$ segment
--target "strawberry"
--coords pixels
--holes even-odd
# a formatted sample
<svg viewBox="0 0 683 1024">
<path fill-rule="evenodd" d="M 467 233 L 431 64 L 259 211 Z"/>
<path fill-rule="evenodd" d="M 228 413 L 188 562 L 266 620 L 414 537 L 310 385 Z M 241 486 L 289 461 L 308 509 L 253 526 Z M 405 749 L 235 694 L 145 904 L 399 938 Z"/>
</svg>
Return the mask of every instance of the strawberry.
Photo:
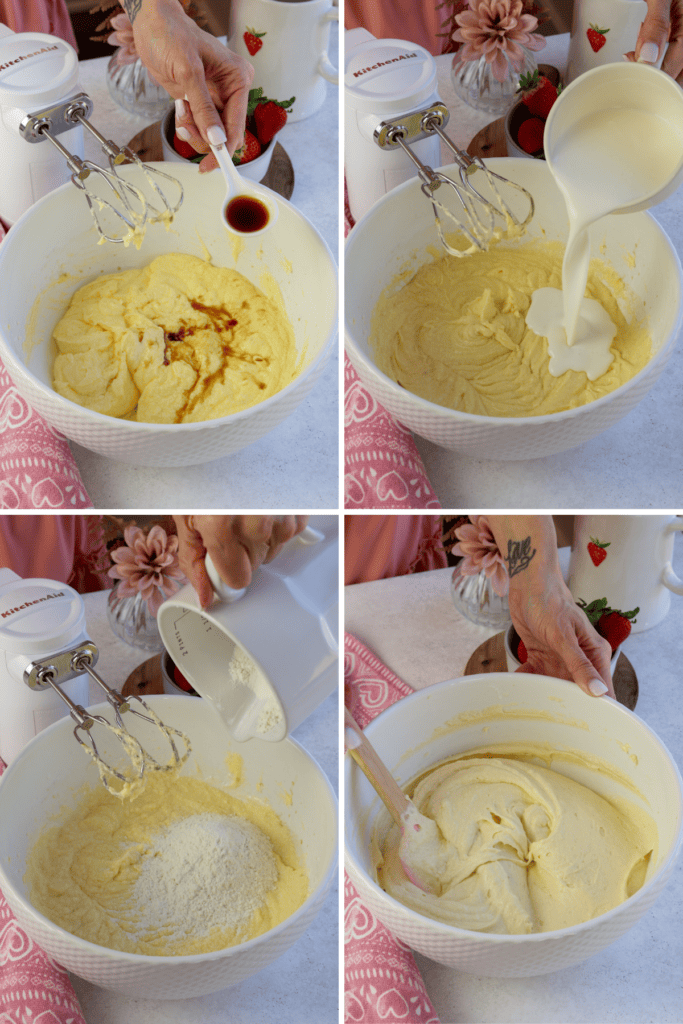
<svg viewBox="0 0 683 1024">
<path fill-rule="evenodd" d="M 607 554 L 606 548 L 610 546 L 609 542 L 603 543 L 595 538 L 591 537 L 587 549 L 593 563 L 597 567 L 603 562 Z"/>
<path fill-rule="evenodd" d="M 180 671 L 177 666 L 174 665 L 173 674 L 176 685 L 181 689 L 187 692 L 194 692 L 193 688 Z"/>
<path fill-rule="evenodd" d="M 264 32 L 258 33 L 255 29 L 248 27 L 246 31 L 243 35 L 244 42 L 250 55 L 253 56 L 262 48 L 263 44 L 262 39 L 268 33 Z"/>
<path fill-rule="evenodd" d="M 517 653 L 517 660 L 522 664 L 526 663 L 528 659 L 528 654 L 524 643 L 520 638 Z"/>
<path fill-rule="evenodd" d="M 606 33 L 610 30 L 606 28 L 599 28 L 596 24 L 590 23 L 589 29 L 587 31 L 587 37 L 593 51 L 597 53 L 606 43 Z"/>
<path fill-rule="evenodd" d="M 601 636 L 608 640 L 613 652 L 627 638 L 631 631 L 632 623 L 636 621 L 635 616 L 639 611 L 639 607 L 627 612 L 611 610 L 601 615 L 596 627 Z"/>
<path fill-rule="evenodd" d="M 520 76 L 518 92 L 522 94 L 522 100 L 532 114 L 544 120 L 548 117 L 551 108 L 558 96 L 558 90 L 550 80 L 536 69 L 531 73 Z"/>
<path fill-rule="evenodd" d="M 173 147 L 176 153 L 186 159 L 193 159 L 198 157 L 203 160 L 203 154 L 198 154 L 196 150 L 187 142 L 183 140 L 174 132 Z"/>
<path fill-rule="evenodd" d="M 278 131 L 283 127 L 287 120 L 287 109 L 293 104 L 295 96 L 286 101 L 266 99 L 257 105 L 254 111 L 254 117 L 257 136 L 262 146 L 267 145 Z"/>
<path fill-rule="evenodd" d="M 246 128 L 243 145 L 233 154 L 233 162 L 238 165 L 250 162 L 261 154 L 262 148 L 257 138 Z"/>
<path fill-rule="evenodd" d="M 532 117 L 522 122 L 518 130 L 517 137 L 518 144 L 526 153 L 533 154 L 543 151 L 543 138 L 545 125 L 544 121 L 536 117 Z"/>
</svg>

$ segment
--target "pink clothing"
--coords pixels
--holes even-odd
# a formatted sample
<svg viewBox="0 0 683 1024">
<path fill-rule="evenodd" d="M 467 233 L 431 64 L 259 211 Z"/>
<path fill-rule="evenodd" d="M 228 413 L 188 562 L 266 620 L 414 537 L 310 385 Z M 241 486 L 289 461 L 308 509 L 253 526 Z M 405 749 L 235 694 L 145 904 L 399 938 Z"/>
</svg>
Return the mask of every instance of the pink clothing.
<svg viewBox="0 0 683 1024">
<path fill-rule="evenodd" d="M 106 573 L 111 564 L 107 555 L 100 516 L 74 515 L 1 515 L 0 520 L 0 566 L 10 568 L 23 578 L 45 578 L 66 583 L 82 593 L 109 588 L 113 585 Z"/>
<path fill-rule="evenodd" d="M 0 0 L 0 21 L 16 32 L 41 32 L 61 38 L 77 49 L 77 44 L 66 5 L 65 0 Z"/>
<path fill-rule="evenodd" d="M 438 0 L 345 0 L 345 29 L 364 27 L 377 38 L 395 38 L 409 41 L 423 47 L 429 52 L 436 55 L 441 53 L 446 39 L 438 36 L 442 29 L 446 16 L 442 10 L 437 9 Z"/>
<path fill-rule="evenodd" d="M 404 515 L 346 515 L 344 519 L 345 541 L 345 585 L 372 581 L 415 572 L 446 567 L 447 557 L 441 541 L 442 525 L 440 516 Z"/>
</svg>

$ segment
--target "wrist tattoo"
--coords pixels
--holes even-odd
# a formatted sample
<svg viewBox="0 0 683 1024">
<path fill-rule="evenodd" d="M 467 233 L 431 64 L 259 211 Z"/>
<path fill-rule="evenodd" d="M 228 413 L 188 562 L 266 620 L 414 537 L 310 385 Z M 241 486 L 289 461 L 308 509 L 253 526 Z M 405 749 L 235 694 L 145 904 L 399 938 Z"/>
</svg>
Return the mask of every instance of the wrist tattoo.
<svg viewBox="0 0 683 1024">
<path fill-rule="evenodd" d="M 508 552 L 504 559 L 508 567 L 508 574 L 510 578 L 522 571 L 526 569 L 536 553 L 536 549 L 530 550 L 531 546 L 531 537 L 528 536 L 523 540 L 518 541 L 508 540 Z"/>
<path fill-rule="evenodd" d="M 132 25 L 142 6 L 142 0 L 121 0 L 122 5 Z"/>
</svg>

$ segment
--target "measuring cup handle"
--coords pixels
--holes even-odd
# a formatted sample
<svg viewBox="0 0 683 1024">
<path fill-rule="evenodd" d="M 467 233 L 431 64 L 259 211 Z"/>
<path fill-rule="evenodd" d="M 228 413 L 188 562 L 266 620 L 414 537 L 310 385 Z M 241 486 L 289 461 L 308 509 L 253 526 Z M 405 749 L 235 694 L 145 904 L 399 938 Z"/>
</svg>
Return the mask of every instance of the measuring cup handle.
<svg viewBox="0 0 683 1024">
<path fill-rule="evenodd" d="M 332 84 L 338 85 L 339 79 L 339 69 L 333 66 L 326 51 L 321 54 L 317 69 L 318 73 L 325 79 Z M 339 20 L 339 13 L 338 8 L 333 8 L 325 14 L 322 20 L 323 24 L 327 22 Z"/>
<path fill-rule="evenodd" d="M 235 589 L 226 584 L 219 575 L 209 553 L 205 559 L 206 570 L 214 590 L 221 600 L 227 603 L 231 603 L 240 599 L 246 592 L 247 588 Z M 294 545 L 301 544 L 308 546 L 318 543 L 324 539 L 324 534 L 313 528 L 307 526 L 297 535 L 284 544 L 277 557 L 285 551 L 290 550 Z"/>
</svg>

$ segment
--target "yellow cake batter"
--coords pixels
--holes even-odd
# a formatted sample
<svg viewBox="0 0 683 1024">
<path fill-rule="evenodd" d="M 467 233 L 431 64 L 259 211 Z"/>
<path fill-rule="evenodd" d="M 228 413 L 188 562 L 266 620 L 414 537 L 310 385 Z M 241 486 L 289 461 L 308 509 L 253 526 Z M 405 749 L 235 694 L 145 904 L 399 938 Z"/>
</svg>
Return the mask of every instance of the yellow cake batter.
<svg viewBox="0 0 683 1024">
<path fill-rule="evenodd" d="M 121 801 L 100 786 L 86 794 L 61 823 L 42 833 L 28 858 L 25 880 L 32 906 L 70 933 L 108 948 L 149 955 L 183 955 L 212 951 L 233 946 L 264 933 L 291 915 L 308 897 L 308 880 L 299 860 L 293 836 L 272 809 L 261 800 L 239 799 L 199 778 L 164 773 L 150 775 L 142 792 L 133 799 Z M 163 830 L 196 815 L 236 816 L 254 824 L 269 838 L 278 878 L 244 928 L 214 928 L 207 934 L 201 934 L 203 921 L 192 921 L 192 908 L 177 900 L 177 920 L 172 927 L 161 919 L 150 928 L 134 890 Z M 224 872 L 227 879 L 236 865 L 224 863 L 211 891 L 218 892 Z"/>
<path fill-rule="evenodd" d="M 616 357 L 607 371 L 592 383 L 583 372 L 568 370 L 556 378 L 548 372 L 547 340 L 534 334 L 524 323 L 533 291 L 542 287 L 562 288 L 561 269 L 564 248 L 561 243 L 532 241 L 512 247 L 494 246 L 488 251 L 459 259 L 446 254 L 422 266 L 398 292 L 394 284 L 384 291 L 373 312 L 370 341 L 378 368 L 410 392 L 439 405 L 479 415 L 512 417 L 548 414 L 580 406 L 605 395 L 633 377 L 651 357 L 651 339 L 644 323 L 628 322 L 616 300 L 627 298 L 625 285 L 614 269 L 598 259 L 592 260 L 586 295 L 600 302 L 618 328 L 611 349 Z"/>
<path fill-rule="evenodd" d="M 235 270 L 215 266 L 199 258 L 182 254 L 157 256 L 147 267 L 101 276 L 78 290 L 53 333 L 57 352 L 53 369 L 53 385 L 58 394 L 99 413 L 146 422 L 171 423 L 194 422 L 216 418 L 249 408 L 281 390 L 295 378 L 301 368 L 293 331 L 283 309 Z"/>
<path fill-rule="evenodd" d="M 388 893 L 415 911 L 463 929 L 504 934 L 520 934 L 558 930 L 593 918 L 622 903 L 642 886 L 657 839 L 655 825 L 648 814 L 629 801 L 609 802 L 592 790 L 551 769 L 521 758 L 483 756 L 449 761 L 428 771 L 418 782 L 412 795 L 419 811 L 436 822 L 441 833 L 437 846 L 425 848 L 423 870 L 439 877 L 435 894 L 425 893 L 407 879 L 398 857 L 399 830 L 395 825 L 387 835 L 377 880 Z"/>
</svg>

